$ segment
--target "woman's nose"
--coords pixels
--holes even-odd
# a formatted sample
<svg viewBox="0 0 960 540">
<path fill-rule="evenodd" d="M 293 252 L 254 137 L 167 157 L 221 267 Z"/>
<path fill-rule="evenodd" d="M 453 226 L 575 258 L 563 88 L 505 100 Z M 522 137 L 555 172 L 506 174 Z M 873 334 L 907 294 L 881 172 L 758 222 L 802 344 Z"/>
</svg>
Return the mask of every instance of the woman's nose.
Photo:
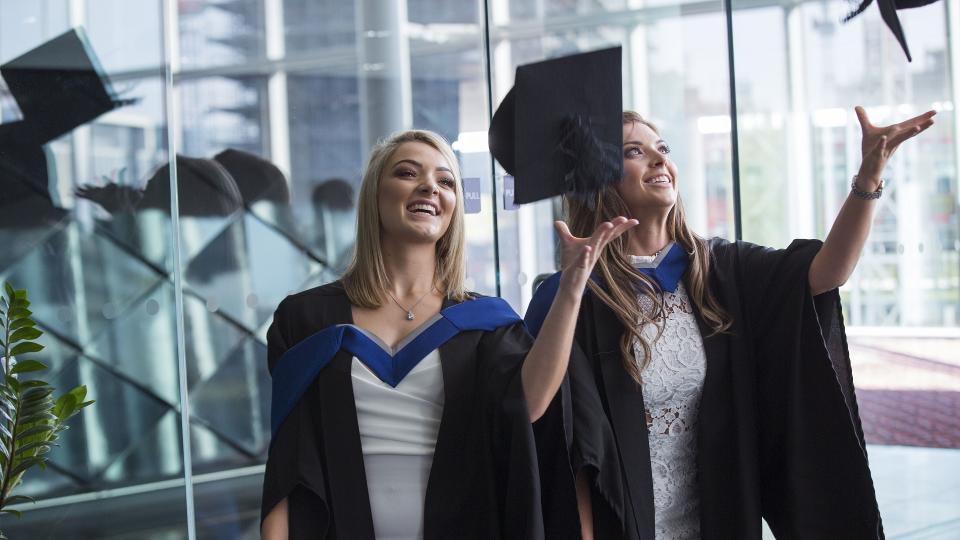
<svg viewBox="0 0 960 540">
<path fill-rule="evenodd" d="M 420 184 L 419 189 L 422 192 L 431 193 L 435 193 L 439 191 L 438 183 L 434 178 L 428 177 Z"/>
</svg>

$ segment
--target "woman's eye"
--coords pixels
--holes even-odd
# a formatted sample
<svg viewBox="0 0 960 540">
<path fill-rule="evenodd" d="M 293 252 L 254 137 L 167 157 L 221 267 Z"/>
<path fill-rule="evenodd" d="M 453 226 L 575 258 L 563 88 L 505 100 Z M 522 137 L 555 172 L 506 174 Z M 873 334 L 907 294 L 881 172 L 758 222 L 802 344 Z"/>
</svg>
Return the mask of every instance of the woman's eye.
<svg viewBox="0 0 960 540">
<path fill-rule="evenodd" d="M 402 176 L 406 177 L 415 176 L 414 172 L 410 170 L 400 170 L 397 172 L 397 176 Z"/>
<path fill-rule="evenodd" d="M 455 185 L 455 181 L 449 178 L 445 178 L 441 180 L 442 184 L 448 187 L 454 187 Z"/>
<path fill-rule="evenodd" d="M 671 151 L 670 147 L 666 145 L 662 145 L 659 150 L 661 153 L 665 154 L 669 154 Z"/>
<path fill-rule="evenodd" d="M 641 155 L 640 149 L 637 147 L 632 147 L 627 149 L 626 154 L 628 156 L 636 156 Z"/>
</svg>

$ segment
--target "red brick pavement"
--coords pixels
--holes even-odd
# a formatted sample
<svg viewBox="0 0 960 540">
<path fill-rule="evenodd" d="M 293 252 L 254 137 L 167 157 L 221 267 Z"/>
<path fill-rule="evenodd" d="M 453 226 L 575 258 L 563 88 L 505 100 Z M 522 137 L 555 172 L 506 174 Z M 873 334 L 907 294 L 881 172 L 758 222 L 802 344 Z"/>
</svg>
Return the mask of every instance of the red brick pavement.
<svg viewBox="0 0 960 540">
<path fill-rule="evenodd" d="M 948 363 L 876 348 L 851 344 L 851 355 L 860 413 L 866 441 L 873 444 L 900 445 L 945 448 L 960 448 L 960 366 Z"/>
</svg>

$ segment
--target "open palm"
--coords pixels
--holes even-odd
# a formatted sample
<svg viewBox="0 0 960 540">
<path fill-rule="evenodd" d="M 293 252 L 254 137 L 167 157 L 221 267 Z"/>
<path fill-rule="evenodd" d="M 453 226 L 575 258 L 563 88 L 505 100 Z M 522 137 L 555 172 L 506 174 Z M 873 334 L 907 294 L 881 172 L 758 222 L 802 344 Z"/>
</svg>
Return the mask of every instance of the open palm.
<svg viewBox="0 0 960 540">
<path fill-rule="evenodd" d="M 879 182 L 883 170 L 890 156 L 896 151 L 900 144 L 925 130 L 934 124 L 933 117 L 937 112 L 932 110 L 902 122 L 887 126 L 876 126 L 871 123 L 864 108 L 858 105 L 855 109 L 862 131 L 862 162 L 858 178 L 864 182 Z M 876 186 L 861 185 L 861 189 L 875 190 Z"/>
<path fill-rule="evenodd" d="M 564 278 L 572 280 L 576 283 L 585 285 L 603 249 L 611 241 L 638 224 L 637 220 L 620 216 L 612 220 L 601 223 L 590 237 L 577 237 L 571 234 L 567 224 L 562 221 L 555 221 L 555 227 L 560 238 L 561 260 L 561 267 Z"/>
</svg>

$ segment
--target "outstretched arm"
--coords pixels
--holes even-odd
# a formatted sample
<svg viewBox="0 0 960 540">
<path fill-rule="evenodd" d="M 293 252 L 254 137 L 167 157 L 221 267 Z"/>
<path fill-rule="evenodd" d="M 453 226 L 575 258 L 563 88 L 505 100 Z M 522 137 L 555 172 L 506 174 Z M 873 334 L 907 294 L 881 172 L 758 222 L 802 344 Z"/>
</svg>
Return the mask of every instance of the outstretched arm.
<svg viewBox="0 0 960 540">
<path fill-rule="evenodd" d="M 555 223 L 561 242 L 561 259 L 563 268 L 557 293 L 534 343 L 524 360 L 521 373 L 522 383 L 531 421 L 536 421 L 543 415 L 560 386 L 568 365 L 582 294 L 599 255 L 610 241 L 637 224 L 636 220 L 619 217 L 611 221 L 602 223 L 590 238 L 578 238 L 571 235 L 566 224 L 560 221 Z"/>
<path fill-rule="evenodd" d="M 823 246 L 812 262 L 808 276 L 812 294 L 817 295 L 836 288 L 844 284 L 854 270 L 870 231 L 877 200 L 861 198 L 851 191 L 841 208 L 827 236 Z M 932 126 L 935 111 L 930 111 L 898 124 L 882 127 L 871 124 L 863 108 L 858 106 L 855 110 L 862 128 L 862 162 L 856 181 L 857 189 L 864 192 L 876 192 L 881 186 L 881 174 L 889 158 L 903 142 Z"/>
</svg>

